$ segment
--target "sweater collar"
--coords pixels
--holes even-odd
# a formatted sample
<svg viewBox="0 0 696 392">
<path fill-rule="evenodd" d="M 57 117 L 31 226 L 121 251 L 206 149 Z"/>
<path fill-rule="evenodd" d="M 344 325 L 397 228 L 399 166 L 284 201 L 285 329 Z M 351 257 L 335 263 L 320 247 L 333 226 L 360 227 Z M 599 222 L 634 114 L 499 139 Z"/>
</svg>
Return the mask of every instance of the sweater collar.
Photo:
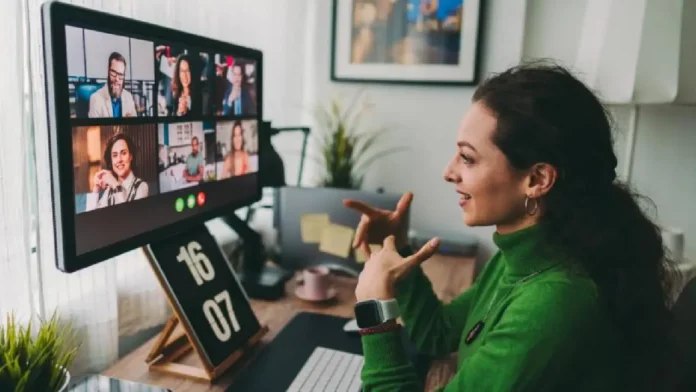
<svg viewBox="0 0 696 392">
<path fill-rule="evenodd" d="M 507 234 L 501 234 L 496 231 L 493 235 L 493 240 L 502 254 L 506 267 L 508 275 L 523 277 L 552 266 L 558 262 L 558 258 L 553 257 L 549 249 L 544 243 L 544 237 L 540 226 L 536 224 Z"/>
</svg>

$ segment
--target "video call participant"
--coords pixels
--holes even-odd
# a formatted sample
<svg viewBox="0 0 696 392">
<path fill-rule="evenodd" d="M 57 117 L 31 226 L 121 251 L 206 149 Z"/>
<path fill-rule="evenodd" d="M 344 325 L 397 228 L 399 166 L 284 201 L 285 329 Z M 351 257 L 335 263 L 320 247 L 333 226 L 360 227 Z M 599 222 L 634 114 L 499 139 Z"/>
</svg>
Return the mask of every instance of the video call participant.
<svg viewBox="0 0 696 392">
<path fill-rule="evenodd" d="M 176 116 L 184 116 L 192 114 L 199 114 L 200 110 L 200 105 L 196 78 L 192 77 L 194 73 L 194 63 L 191 57 L 185 54 L 181 54 L 177 59 L 174 71 L 174 76 L 172 82 L 172 109 L 169 113 L 175 113 Z"/>
<path fill-rule="evenodd" d="M 117 133 L 111 137 L 107 143 L 104 153 L 104 162 L 106 169 L 98 171 L 93 178 L 94 183 L 92 192 L 87 199 L 87 211 L 144 198 L 149 195 L 149 188 L 147 183 L 136 176 L 134 172 L 136 170 L 135 159 L 137 152 L 136 146 L 130 137 L 122 133 Z"/>
<path fill-rule="evenodd" d="M 183 178 L 188 182 L 198 182 L 202 181 L 203 177 L 205 163 L 204 159 L 202 155 L 199 151 L 199 142 L 198 137 L 194 136 L 191 141 L 192 152 L 190 153 L 186 159 L 186 164 L 183 171 Z"/>
<path fill-rule="evenodd" d="M 114 52 L 109 56 L 107 69 L 108 81 L 104 86 L 91 95 L 88 115 L 90 118 L 95 117 L 111 117 L 115 118 L 126 117 L 133 117 L 137 116 L 135 102 L 131 93 L 124 89 L 124 85 L 126 69 L 126 60 L 119 52 Z"/>
<path fill-rule="evenodd" d="M 249 169 L 249 156 L 247 152 L 243 135 L 243 130 L 240 120 L 234 123 L 231 140 L 231 148 L 225 159 L 222 178 L 228 178 L 234 176 L 242 175 L 247 173 Z"/>
<path fill-rule="evenodd" d="M 223 115 L 233 115 L 252 114 L 256 112 L 256 108 L 250 93 L 245 87 L 245 81 L 246 77 L 243 70 L 242 64 L 236 63 L 232 66 L 233 80 L 232 84 L 228 87 L 225 93 L 223 103 Z"/>
</svg>

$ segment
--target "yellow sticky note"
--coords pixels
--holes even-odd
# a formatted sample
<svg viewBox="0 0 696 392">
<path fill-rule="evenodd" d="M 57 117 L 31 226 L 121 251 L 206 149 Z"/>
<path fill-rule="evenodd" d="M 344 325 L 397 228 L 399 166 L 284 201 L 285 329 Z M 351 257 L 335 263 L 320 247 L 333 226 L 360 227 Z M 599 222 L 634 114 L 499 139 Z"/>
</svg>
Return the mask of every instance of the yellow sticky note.
<svg viewBox="0 0 696 392">
<path fill-rule="evenodd" d="M 344 258 L 349 258 L 354 231 L 351 227 L 335 224 L 329 224 L 323 228 L 319 248 L 320 251 Z"/>
<path fill-rule="evenodd" d="M 323 229 L 330 224 L 329 215 L 327 214 L 306 214 L 301 217 L 301 235 L 303 243 L 318 243 L 321 241 Z"/>
<path fill-rule="evenodd" d="M 361 263 L 363 263 L 367 261 L 367 259 L 366 255 L 362 249 L 363 248 L 354 249 L 356 262 Z M 371 244 L 367 245 L 369 246 L 371 253 L 377 252 L 377 251 L 381 250 L 382 246 L 379 244 Z"/>
</svg>

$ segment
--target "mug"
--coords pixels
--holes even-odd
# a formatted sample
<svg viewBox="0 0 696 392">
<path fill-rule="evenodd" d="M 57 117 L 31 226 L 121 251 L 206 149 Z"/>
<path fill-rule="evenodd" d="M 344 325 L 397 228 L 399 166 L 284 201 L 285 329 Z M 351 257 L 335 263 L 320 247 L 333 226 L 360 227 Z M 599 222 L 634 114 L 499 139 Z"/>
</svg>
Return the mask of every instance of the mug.
<svg viewBox="0 0 696 392">
<path fill-rule="evenodd" d="M 317 266 L 308 268 L 303 271 L 304 291 L 305 296 L 312 299 L 322 299 L 328 297 L 330 286 L 330 272 L 327 267 Z"/>
</svg>

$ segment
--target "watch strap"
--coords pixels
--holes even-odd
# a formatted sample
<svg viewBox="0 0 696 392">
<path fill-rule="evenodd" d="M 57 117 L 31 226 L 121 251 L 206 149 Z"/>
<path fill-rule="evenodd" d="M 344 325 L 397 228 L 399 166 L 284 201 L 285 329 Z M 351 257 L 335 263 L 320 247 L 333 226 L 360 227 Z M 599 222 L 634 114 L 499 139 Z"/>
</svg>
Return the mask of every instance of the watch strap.
<svg viewBox="0 0 696 392">
<path fill-rule="evenodd" d="M 382 318 L 385 321 L 398 318 L 400 315 L 400 310 L 396 299 L 391 299 L 389 300 L 381 300 L 379 301 Z"/>
<path fill-rule="evenodd" d="M 385 323 L 374 327 L 366 328 L 361 329 L 358 331 L 361 336 L 373 334 L 386 332 L 397 331 L 401 329 L 401 325 L 394 320 L 390 320 Z"/>
</svg>

